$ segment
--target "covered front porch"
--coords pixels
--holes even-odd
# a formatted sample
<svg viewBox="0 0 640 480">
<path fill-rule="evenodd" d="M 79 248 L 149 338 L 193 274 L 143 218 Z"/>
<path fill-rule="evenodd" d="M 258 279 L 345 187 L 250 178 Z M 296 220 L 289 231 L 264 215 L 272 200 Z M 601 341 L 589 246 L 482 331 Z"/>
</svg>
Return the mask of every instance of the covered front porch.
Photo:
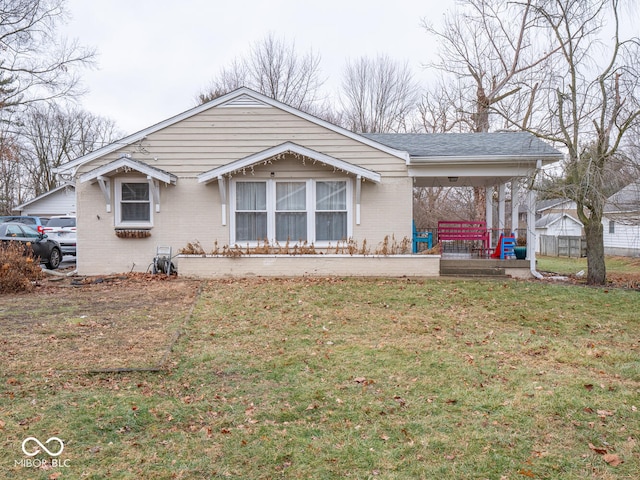
<svg viewBox="0 0 640 480">
<path fill-rule="evenodd" d="M 443 188 L 473 188 L 477 198 L 484 199 L 483 216 L 477 214 L 475 218 L 448 218 L 442 220 L 472 222 L 476 229 L 486 230 L 486 237 L 441 235 L 442 226 L 447 221 L 427 227 L 417 224 L 414 229 L 420 235 L 430 234 L 434 245 L 438 247 L 435 251 L 441 255 L 441 274 L 460 274 L 471 271 L 481 275 L 495 271 L 509 270 L 512 276 L 525 276 L 525 272 L 513 275 L 513 270 L 526 270 L 536 276 L 535 261 L 535 218 L 536 192 L 528 188 L 538 171 L 544 167 L 561 159 L 562 154 L 544 142 L 525 132 L 501 132 L 493 133 L 405 135 L 379 134 L 367 135 L 372 139 L 409 152 L 408 172 L 413 181 L 414 187 Z M 517 253 L 510 249 L 508 256 L 500 258 L 501 236 L 512 237 L 520 246 Z M 525 207 L 526 217 L 520 218 L 521 206 Z"/>
</svg>

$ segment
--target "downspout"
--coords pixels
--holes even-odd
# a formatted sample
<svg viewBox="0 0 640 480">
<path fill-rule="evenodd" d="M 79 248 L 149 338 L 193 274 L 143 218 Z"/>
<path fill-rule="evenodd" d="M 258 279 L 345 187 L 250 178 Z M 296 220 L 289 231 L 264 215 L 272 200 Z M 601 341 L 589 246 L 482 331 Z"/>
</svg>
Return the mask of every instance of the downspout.
<svg viewBox="0 0 640 480">
<path fill-rule="evenodd" d="M 535 217 L 535 206 L 537 198 L 537 194 L 533 189 L 533 180 L 528 191 L 527 208 L 527 253 L 530 263 L 530 271 L 533 276 L 538 279 L 544 279 L 543 275 L 538 272 L 536 268 L 536 254 L 535 250 L 536 246 Z M 542 161 L 537 159 L 536 170 L 533 179 L 536 173 L 542 169 Z"/>
</svg>

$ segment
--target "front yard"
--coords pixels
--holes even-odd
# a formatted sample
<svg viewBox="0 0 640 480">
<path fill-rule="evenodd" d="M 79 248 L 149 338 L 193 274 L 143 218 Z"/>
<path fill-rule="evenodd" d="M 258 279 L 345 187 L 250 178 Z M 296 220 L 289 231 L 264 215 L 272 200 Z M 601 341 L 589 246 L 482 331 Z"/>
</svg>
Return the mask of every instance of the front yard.
<svg viewBox="0 0 640 480">
<path fill-rule="evenodd" d="M 598 289 L 544 282 L 380 279 L 264 279 L 197 282 L 132 276 L 95 284 L 41 288 L 31 295 L 3 295 L 0 310 L 1 365 L 0 386 L 0 468 L 8 478 L 115 478 L 176 479 L 229 478 L 342 478 L 633 479 L 640 470 L 640 319 L 640 296 L 636 290 Z M 29 435 L 43 442 L 55 436 L 64 442 L 64 452 L 54 459 L 44 452 L 28 458 L 20 448 Z"/>
</svg>

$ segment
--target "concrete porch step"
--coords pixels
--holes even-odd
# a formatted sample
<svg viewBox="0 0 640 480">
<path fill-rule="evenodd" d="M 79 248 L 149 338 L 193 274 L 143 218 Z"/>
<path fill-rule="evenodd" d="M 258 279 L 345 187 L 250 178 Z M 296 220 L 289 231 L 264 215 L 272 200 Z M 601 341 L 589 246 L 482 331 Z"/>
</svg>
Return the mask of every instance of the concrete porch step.
<svg viewBox="0 0 640 480">
<path fill-rule="evenodd" d="M 468 259 L 450 259 L 442 258 L 440 264 L 440 275 L 445 276 L 472 276 L 495 277 L 507 277 L 506 269 L 516 267 L 521 268 L 527 265 L 525 261 L 517 260 L 476 259 L 466 258 Z"/>
<path fill-rule="evenodd" d="M 482 269 L 478 268 L 466 268 L 462 267 L 458 268 L 449 268 L 441 266 L 440 276 L 471 276 L 494 277 L 506 277 L 505 269 L 491 268 L 486 268 Z"/>
</svg>

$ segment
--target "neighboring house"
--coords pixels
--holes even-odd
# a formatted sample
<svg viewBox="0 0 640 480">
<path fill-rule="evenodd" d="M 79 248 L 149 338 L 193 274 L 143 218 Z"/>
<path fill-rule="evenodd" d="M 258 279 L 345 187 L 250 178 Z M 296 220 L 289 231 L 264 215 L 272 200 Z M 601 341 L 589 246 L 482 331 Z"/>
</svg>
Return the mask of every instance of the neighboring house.
<svg viewBox="0 0 640 480">
<path fill-rule="evenodd" d="M 578 220 L 572 216 L 566 213 L 548 213 L 543 215 L 537 220 L 535 225 L 537 238 L 536 247 L 536 252 L 541 252 L 541 236 L 564 237 L 583 237 L 583 224 Z"/>
<path fill-rule="evenodd" d="M 576 205 L 574 201 L 567 199 L 546 199 L 537 201 L 535 207 L 535 219 L 537 223 L 544 216 L 558 213 L 563 214 L 567 214 L 576 220 L 578 218 L 577 214 Z M 526 226 L 527 216 L 527 206 L 521 206 L 519 210 L 519 223 L 522 229 Z"/>
<path fill-rule="evenodd" d="M 640 181 L 629 185 L 608 198 L 604 208 L 603 219 L 603 235 L 605 254 L 627 256 L 640 256 Z"/>
<path fill-rule="evenodd" d="M 62 215 L 75 214 L 76 210 L 76 197 L 75 184 L 72 182 L 66 182 L 61 185 L 31 200 L 13 208 L 14 214 L 43 217 L 47 218 L 53 216 Z"/>
<path fill-rule="evenodd" d="M 573 218 L 577 218 L 577 207 L 575 201 L 567 199 L 550 199 L 548 200 L 544 200 L 537 202 L 536 209 L 536 220 L 538 220 L 545 215 L 554 214 L 556 213 L 567 214 Z"/>
<path fill-rule="evenodd" d="M 77 182 L 78 270 L 82 275 L 147 270 L 158 246 L 170 246 L 174 252 L 197 240 L 207 252 L 228 245 L 256 246 L 266 238 L 272 244 L 305 242 L 322 251 L 347 238 L 374 248 L 388 236 L 400 240 L 412 236 L 412 191 L 414 186 L 479 186 L 504 192 L 504 184 L 532 174 L 539 167 L 559 160 L 562 154 L 528 133 L 454 134 L 359 135 L 319 119 L 244 87 L 141 131 L 59 167 L 58 173 Z M 273 262 L 265 260 L 254 274 L 263 275 Z M 312 261 L 301 256 L 294 260 L 298 265 Z M 309 267 L 305 274 L 316 274 L 322 270 Z M 280 274 L 295 273 L 285 267 Z M 182 259 L 176 259 L 179 272 Z"/>
</svg>

